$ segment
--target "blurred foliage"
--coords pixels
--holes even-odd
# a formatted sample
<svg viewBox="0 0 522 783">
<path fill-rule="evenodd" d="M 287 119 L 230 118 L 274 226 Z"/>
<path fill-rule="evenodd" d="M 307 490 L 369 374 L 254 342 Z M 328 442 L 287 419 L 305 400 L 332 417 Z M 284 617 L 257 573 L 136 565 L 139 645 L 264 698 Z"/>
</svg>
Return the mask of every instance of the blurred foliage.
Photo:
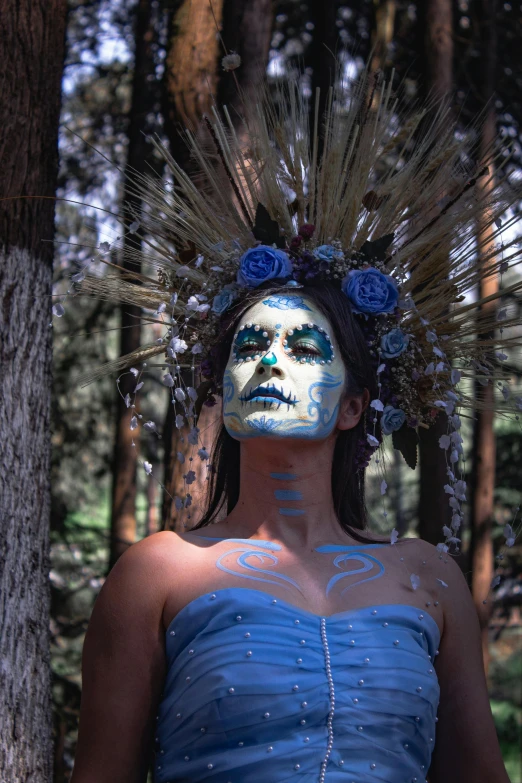
<svg viewBox="0 0 522 783">
<path fill-rule="evenodd" d="M 54 365 L 52 485 L 51 616 L 55 746 L 55 783 L 68 781 L 74 757 L 81 687 L 80 662 L 84 635 L 93 604 L 107 572 L 111 469 L 114 442 L 115 378 L 107 378 L 80 389 L 76 379 L 118 352 L 118 315 L 110 304 L 76 297 L 71 293 L 63 301 L 66 315 L 54 321 Z M 126 158 L 128 114 L 131 102 L 134 4 L 119 0 L 70 0 L 63 93 L 55 266 L 55 293 L 64 296 L 69 289 L 69 276 L 90 260 L 101 242 L 113 244 L 118 236 L 122 178 Z M 495 720 L 512 783 L 521 783 L 518 743 L 522 718 L 520 629 L 522 551 L 517 547 L 500 552 L 502 525 L 512 520 L 514 507 L 519 504 L 522 451 L 519 422 L 497 422 L 497 464 L 495 549 L 497 572 L 502 578 L 493 600 L 491 690 Z M 514 144 L 508 171 L 521 177 L 520 127 L 522 116 L 522 67 L 519 55 L 522 15 L 520 3 L 498 4 L 499 74 L 496 107 L 500 132 Z M 310 90 L 313 63 L 312 48 L 317 13 L 325 6 L 316 1 L 278 0 L 268 70 L 273 80 L 304 68 L 303 90 Z M 417 477 L 391 450 L 386 457 L 389 488 L 385 518 L 378 488 L 382 477 L 373 471 L 368 477 L 368 497 L 374 528 L 384 532 L 395 526 L 404 534 L 416 535 Z M 455 63 L 456 105 L 463 126 L 471 121 L 478 107 L 477 79 L 480 59 L 473 2 L 455 1 Z M 384 65 L 395 69 L 396 86 L 401 85 L 401 100 L 413 100 L 419 95 L 423 64 L 418 27 L 418 3 L 396 0 L 395 34 L 387 52 Z M 347 75 L 355 75 L 371 52 L 374 0 L 356 0 L 349 4 L 331 0 L 336 4 L 337 56 Z M 157 38 L 155 49 L 156 70 L 149 87 L 156 97 L 144 133 L 162 132 L 161 83 L 165 53 L 165 19 L 172 0 L 153 0 Z M 147 375 L 141 404 L 144 420 L 153 419 L 161 433 L 168 397 L 152 373 Z M 151 492 L 145 474 L 140 472 L 137 516 L 140 537 L 146 535 L 150 503 L 159 511 L 160 497 Z M 152 432 L 141 444 L 142 454 L 161 476 L 162 440 Z M 102 263 L 92 267 L 103 275 Z"/>
</svg>

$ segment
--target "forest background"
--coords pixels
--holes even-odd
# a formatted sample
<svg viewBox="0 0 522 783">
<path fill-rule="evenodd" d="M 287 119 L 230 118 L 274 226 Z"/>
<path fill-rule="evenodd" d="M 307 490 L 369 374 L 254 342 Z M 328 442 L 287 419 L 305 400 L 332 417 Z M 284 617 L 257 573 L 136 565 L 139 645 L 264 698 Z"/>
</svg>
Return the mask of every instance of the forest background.
<svg viewBox="0 0 522 783">
<path fill-rule="evenodd" d="M 186 126 L 197 130 L 214 97 L 240 119 L 239 83 L 248 106 L 266 73 L 272 85 L 300 73 L 304 95 L 325 94 L 339 62 L 344 76 L 354 78 L 369 58 L 371 70 L 386 70 L 406 102 L 433 96 L 450 100 L 460 131 L 482 113 L 485 143 L 494 134 L 513 145 L 509 166 L 514 177 L 521 178 L 522 68 L 522 4 L 487 0 L 427 0 L 415 3 L 402 0 L 247 0 L 0 0 L 0 82 L 2 90 L 0 149 L 0 364 L 2 381 L 0 467 L 1 678 L 4 697 L 0 710 L 0 779 L 68 782 L 73 767 L 81 690 L 80 662 L 83 640 L 94 601 L 113 562 L 134 542 L 163 528 L 176 527 L 178 510 L 172 500 L 183 481 L 178 437 L 165 389 L 152 372 L 140 397 L 139 414 L 156 427 L 136 434 L 123 398 L 134 378 L 123 375 L 118 393 L 114 376 L 82 388 L 77 379 L 94 367 L 136 347 L 146 329 L 136 308 L 71 295 L 71 276 L 100 251 L 117 264 L 123 227 L 143 208 L 131 191 L 127 171 L 165 173 L 148 136 L 156 133 L 187 171 L 192 166 L 178 132 Z M 468 579 L 483 629 L 484 657 L 497 731 L 512 783 L 522 783 L 521 741 L 522 735 L 522 548 L 520 539 L 506 551 L 502 529 L 517 516 L 522 482 L 522 452 L 519 423 L 479 415 L 465 423 L 470 447 L 465 461 L 472 491 L 457 559 Z M 442 420 L 420 439 L 418 469 L 411 471 L 396 451 L 388 453 L 389 515 L 383 518 L 377 475 L 368 474 L 368 496 L 373 528 L 438 541 L 447 506 L 440 489 L 445 466 L 437 440 L 446 427 Z M 229 52 L 239 52 L 243 63 L 231 74 L 220 63 Z M 514 383 L 521 386 L 522 356 L 508 357 Z M 191 515 L 195 523 L 205 479 L 199 475 Z M 214 408 L 207 422 L 209 440 L 218 413 Z M 504 304 L 522 313 L 521 302 L 506 297 Z M 150 475 L 143 470 L 144 459 L 153 466 Z"/>
</svg>

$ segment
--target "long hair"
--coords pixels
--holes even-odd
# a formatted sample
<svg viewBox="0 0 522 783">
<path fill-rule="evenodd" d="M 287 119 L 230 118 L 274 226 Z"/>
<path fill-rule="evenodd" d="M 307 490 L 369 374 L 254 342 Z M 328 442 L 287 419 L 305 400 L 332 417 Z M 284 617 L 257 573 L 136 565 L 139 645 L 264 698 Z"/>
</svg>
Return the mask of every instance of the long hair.
<svg viewBox="0 0 522 783">
<path fill-rule="evenodd" d="M 299 295 L 309 298 L 327 318 L 337 341 L 346 371 L 345 394 L 358 395 L 368 389 L 371 400 L 377 396 L 376 357 L 372 355 L 362 330 L 353 315 L 347 298 L 338 287 L 330 282 L 299 288 Z M 342 529 L 357 540 L 367 542 L 368 538 L 357 533 L 367 528 L 367 516 L 364 492 L 364 468 L 356 466 L 355 456 L 358 443 L 365 443 L 366 411 L 354 428 L 338 432 L 334 449 L 332 476 L 332 492 L 335 511 Z M 198 529 L 215 522 L 224 508 L 229 514 L 238 502 L 240 485 L 240 442 L 229 435 L 223 422 L 213 447 L 212 470 L 208 486 L 207 507 L 201 520 L 193 529 Z M 218 383 L 222 380 L 229 357 L 234 333 L 240 319 L 251 306 L 271 293 L 280 293 L 280 289 L 264 288 L 255 291 L 228 312 L 222 323 L 222 331 L 213 358 L 214 372 Z"/>
</svg>

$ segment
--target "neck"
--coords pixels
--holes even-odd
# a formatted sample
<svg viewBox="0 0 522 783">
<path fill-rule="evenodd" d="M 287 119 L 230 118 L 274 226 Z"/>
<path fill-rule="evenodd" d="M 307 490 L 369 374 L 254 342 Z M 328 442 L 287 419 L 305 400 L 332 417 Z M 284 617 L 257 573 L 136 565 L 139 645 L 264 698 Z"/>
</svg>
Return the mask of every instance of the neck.
<svg viewBox="0 0 522 783">
<path fill-rule="evenodd" d="M 331 484 L 334 438 L 329 438 L 323 441 L 255 439 L 241 443 L 240 476 L 240 494 L 238 503 L 227 519 L 227 527 L 244 531 L 240 536 L 279 541 L 292 549 L 311 547 L 324 543 L 347 542 L 349 538 L 341 529 L 334 509 Z"/>
</svg>

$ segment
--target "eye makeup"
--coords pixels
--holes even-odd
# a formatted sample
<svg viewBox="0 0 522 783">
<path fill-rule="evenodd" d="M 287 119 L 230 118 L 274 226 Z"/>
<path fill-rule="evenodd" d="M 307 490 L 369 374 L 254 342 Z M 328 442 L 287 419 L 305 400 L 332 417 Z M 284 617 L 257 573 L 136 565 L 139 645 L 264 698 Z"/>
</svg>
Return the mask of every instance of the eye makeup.
<svg viewBox="0 0 522 783">
<path fill-rule="evenodd" d="M 313 323 L 308 323 L 297 326 L 295 330 L 289 329 L 286 337 L 283 341 L 283 347 L 286 353 L 293 359 L 301 363 L 320 364 L 331 364 L 335 356 L 330 338 L 323 328 Z"/>
<path fill-rule="evenodd" d="M 239 328 L 238 332 L 234 335 L 234 342 L 233 347 L 235 359 L 238 360 L 251 361 L 257 359 L 266 352 L 271 343 L 268 333 L 256 324 L 248 323 Z"/>
</svg>

